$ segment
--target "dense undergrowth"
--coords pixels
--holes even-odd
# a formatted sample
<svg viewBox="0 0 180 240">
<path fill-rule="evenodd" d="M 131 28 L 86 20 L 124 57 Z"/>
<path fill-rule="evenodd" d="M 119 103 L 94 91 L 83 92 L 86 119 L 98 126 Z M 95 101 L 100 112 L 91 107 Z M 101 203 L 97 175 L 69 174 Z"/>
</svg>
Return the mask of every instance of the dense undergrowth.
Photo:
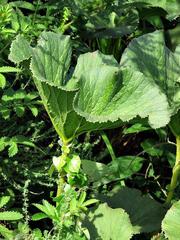
<svg viewBox="0 0 180 240">
<path fill-rule="evenodd" d="M 128 0 L 118 1 L 89 0 L 13 1 L 0 0 L 0 239 L 45 240 L 51 239 L 60 240 L 84 240 L 88 239 L 117 240 L 176 240 L 180 239 L 180 188 L 178 184 L 180 168 L 180 24 L 180 4 L 176 0 L 151 1 L 147 0 L 135 1 Z"/>
</svg>

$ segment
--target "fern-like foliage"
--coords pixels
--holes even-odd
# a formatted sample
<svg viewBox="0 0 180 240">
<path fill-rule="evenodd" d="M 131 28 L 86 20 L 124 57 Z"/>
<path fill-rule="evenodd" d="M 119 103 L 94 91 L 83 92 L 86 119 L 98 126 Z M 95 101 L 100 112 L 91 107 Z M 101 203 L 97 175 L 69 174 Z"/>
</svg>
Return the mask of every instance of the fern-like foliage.
<svg viewBox="0 0 180 240">
<path fill-rule="evenodd" d="M 0 213 L 0 222 L 3 221 L 13 221 L 18 220 L 23 218 L 23 215 L 21 213 L 13 211 L 1 211 Z M 0 224 L 0 235 L 1 235 L 6 239 L 12 239 L 13 235 L 13 231 L 8 229 L 9 228 L 7 228 L 2 224 Z M 9 196 L 4 196 L 0 197 L 0 210 L 2 210 L 3 207 L 9 202 L 10 198 Z"/>
</svg>

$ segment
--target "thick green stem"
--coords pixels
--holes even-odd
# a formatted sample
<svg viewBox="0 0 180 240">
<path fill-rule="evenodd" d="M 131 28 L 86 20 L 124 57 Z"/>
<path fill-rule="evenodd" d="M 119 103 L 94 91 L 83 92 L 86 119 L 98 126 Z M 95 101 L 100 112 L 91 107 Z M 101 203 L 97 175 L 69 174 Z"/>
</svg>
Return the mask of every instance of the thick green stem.
<svg viewBox="0 0 180 240">
<path fill-rule="evenodd" d="M 176 139 L 176 160 L 175 164 L 173 168 L 171 181 L 168 192 L 167 198 L 165 203 L 168 204 L 170 204 L 173 197 L 174 191 L 177 185 L 178 180 L 180 173 L 180 136 L 177 136 Z"/>
<path fill-rule="evenodd" d="M 56 197 L 58 197 L 63 193 L 64 189 L 65 180 L 64 176 L 65 178 L 63 171 L 63 169 L 60 169 L 59 172 L 58 178 L 59 177 L 57 185 L 57 190 Z M 62 156 L 61 154 L 62 161 L 65 160 L 63 161 L 67 161 L 67 155 L 68 155 L 70 150 L 69 149 L 68 145 L 66 144 L 65 143 L 62 147 Z"/>
<path fill-rule="evenodd" d="M 63 175 L 62 177 L 60 173 L 59 175 L 59 178 L 57 186 L 57 192 L 56 197 L 58 197 L 63 193 L 64 185 L 65 181 Z"/>
</svg>

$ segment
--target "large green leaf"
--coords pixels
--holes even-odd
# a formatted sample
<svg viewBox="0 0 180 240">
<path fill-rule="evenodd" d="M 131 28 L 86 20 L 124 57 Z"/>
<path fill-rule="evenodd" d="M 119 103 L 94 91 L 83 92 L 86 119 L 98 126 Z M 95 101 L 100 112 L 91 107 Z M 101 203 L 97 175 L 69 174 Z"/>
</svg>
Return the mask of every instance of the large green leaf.
<svg viewBox="0 0 180 240">
<path fill-rule="evenodd" d="M 131 0 L 128 2 L 137 3 L 142 3 L 146 4 L 143 6 L 158 7 L 163 8 L 168 14 L 167 18 L 171 20 L 172 19 L 180 15 L 180 4 L 179 0 L 160 0 L 162 1 L 156 0 Z"/>
<path fill-rule="evenodd" d="M 113 56 L 107 56 L 97 52 L 84 54 L 79 57 L 73 76 L 71 78 L 68 71 L 70 66 L 71 52 L 71 45 L 69 37 L 54 33 L 48 32 L 43 32 L 36 47 L 32 48 L 22 36 L 18 36 L 12 44 L 9 58 L 16 63 L 20 62 L 31 57 L 31 62 L 30 66 L 34 80 L 45 107 L 57 132 L 63 140 L 68 142 L 74 137 L 84 132 L 94 130 L 116 127 L 123 123 L 121 121 L 128 121 L 138 116 L 142 118 L 148 117 L 150 125 L 155 128 L 165 126 L 170 120 L 170 115 L 169 107 L 166 96 L 161 90 L 158 85 L 153 82 L 150 75 L 145 76 L 132 65 L 131 68 L 121 69 Z"/>
<path fill-rule="evenodd" d="M 9 57 L 13 62 L 18 63 L 31 57 L 32 57 L 31 64 L 31 69 L 34 79 L 36 85 L 44 105 L 55 128 L 60 137 L 65 141 L 69 141 L 75 136 L 86 131 L 91 130 L 98 130 L 102 128 L 108 128 L 112 126 L 117 125 L 117 123 L 107 123 L 102 125 L 98 123 L 94 124 L 87 122 L 84 118 L 80 116 L 74 111 L 73 106 L 73 100 L 77 90 L 77 83 L 75 75 L 71 80 L 68 79 L 67 74 L 69 68 L 71 56 L 71 45 L 69 37 L 58 34 L 48 32 L 46 33 L 42 33 L 37 45 L 35 48 L 30 47 L 29 43 L 21 36 L 18 36 L 12 44 L 10 53 Z"/>
<path fill-rule="evenodd" d="M 180 106 L 180 50 L 180 46 L 177 47 L 175 52 L 173 53 L 166 47 L 162 31 L 155 31 L 157 32 L 150 33 L 133 40 L 129 45 L 122 56 L 121 65 L 125 67 L 132 67 L 135 71 L 139 71 L 143 73 L 147 77 L 151 80 L 151 83 L 159 87 L 162 94 L 166 94 L 169 105 L 168 114 L 170 116 L 176 114 Z M 161 115 L 161 112 L 158 113 Z"/>
<path fill-rule="evenodd" d="M 90 212 L 88 216 L 89 220 L 84 224 L 87 226 L 90 233 L 91 239 L 100 239 L 98 238 L 105 240 L 116 240 L 120 238 L 124 240 L 130 240 L 135 230 L 134 230 L 132 225 L 131 224 L 128 214 L 122 209 L 118 208 L 119 209 L 114 209 L 110 208 L 107 204 L 100 204 L 98 208 L 93 212 L 93 211 Z"/>
<path fill-rule="evenodd" d="M 165 95 L 160 91 L 159 87 L 152 82 L 149 78 L 144 76 L 141 72 L 136 71 L 133 67 L 124 69 L 120 69 L 115 62 L 114 58 L 109 56 L 108 57 L 98 52 L 88 53 L 80 56 L 78 60 L 77 67 L 80 66 L 81 70 L 78 75 L 79 81 L 79 90 L 76 95 L 74 102 L 74 108 L 77 113 L 91 122 L 105 122 L 109 120 L 113 122 L 119 119 L 123 121 L 128 121 L 139 115 L 142 118 L 148 117 L 150 125 L 155 128 L 165 126 L 170 120 L 168 103 Z M 101 58 L 101 64 L 97 64 L 97 60 L 99 62 Z"/>
<path fill-rule="evenodd" d="M 99 195 L 99 199 L 104 202 L 107 202 L 108 205 L 114 209 L 122 208 L 123 209 L 127 212 L 130 218 L 132 225 L 141 232 L 150 232 L 157 231 L 159 230 L 161 226 L 161 222 L 165 214 L 165 211 L 164 206 L 152 199 L 149 196 L 145 195 L 144 197 L 140 191 L 136 189 L 131 189 L 126 187 L 119 190 L 114 190 L 107 196 Z"/>
<path fill-rule="evenodd" d="M 168 211 L 165 216 L 165 217 L 162 222 L 162 229 L 165 233 L 165 236 L 170 240 L 175 240 L 180 239 L 180 201 L 177 202 L 173 204 L 173 205 Z"/>
</svg>

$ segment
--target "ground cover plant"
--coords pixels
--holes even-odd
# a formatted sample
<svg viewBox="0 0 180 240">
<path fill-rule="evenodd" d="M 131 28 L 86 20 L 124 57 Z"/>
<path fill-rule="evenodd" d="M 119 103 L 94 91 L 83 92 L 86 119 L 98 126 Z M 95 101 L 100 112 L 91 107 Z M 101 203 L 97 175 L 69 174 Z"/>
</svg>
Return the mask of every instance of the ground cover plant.
<svg viewBox="0 0 180 240">
<path fill-rule="evenodd" d="M 31 2 L 26 1 L 1 1 L 0 11 L 2 18 L 1 22 L 0 81 L 1 92 L 0 109 L 0 153 L 1 192 L 0 205 L 0 236 L 4 239 L 100 239 L 104 240 L 129 239 L 180 239 L 179 225 L 180 215 L 179 192 L 180 150 L 180 45 L 178 33 L 179 25 L 179 1 L 83 1 L 79 0 L 67 1 L 37 1 Z"/>
</svg>

